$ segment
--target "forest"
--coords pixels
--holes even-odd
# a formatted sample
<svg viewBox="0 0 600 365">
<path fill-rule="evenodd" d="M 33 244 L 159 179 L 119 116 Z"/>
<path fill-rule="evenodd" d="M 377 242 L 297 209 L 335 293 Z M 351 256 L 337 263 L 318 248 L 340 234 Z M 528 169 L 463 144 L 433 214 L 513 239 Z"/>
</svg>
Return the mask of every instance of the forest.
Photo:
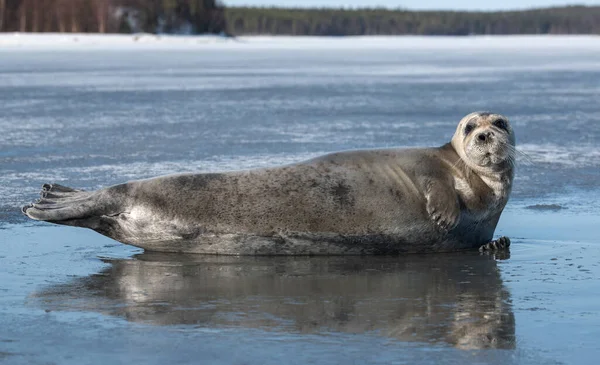
<svg viewBox="0 0 600 365">
<path fill-rule="evenodd" d="M 518 11 L 496 12 L 413 11 L 398 9 L 394 10 L 381 8 L 347 9 L 320 8 L 308 9 L 243 7 L 227 7 L 217 0 L 0 0 L 0 32 L 38 32 L 159 33 L 190 34 L 217 33 L 232 35 L 301 35 L 324 36 L 367 35 L 495 35 L 518 34 L 600 34 L 600 7 L 575 6 Z"/>
<path fill-rule="evenodd" d="M 343 9 L 291 9 L 269 8 L 229 8 L 225 10 L 225 18 L 230 34 L 272 34 L 333 36 L 356 35 L 467 35 L 478 34 L 482 35 L 527 34 L 600 34 L 600 7 L 585 7 L 581 6 L 508 12 L 462 12 L 440 11 L 419 11 L 376 9 L 347 10 Z"/>
</svg>

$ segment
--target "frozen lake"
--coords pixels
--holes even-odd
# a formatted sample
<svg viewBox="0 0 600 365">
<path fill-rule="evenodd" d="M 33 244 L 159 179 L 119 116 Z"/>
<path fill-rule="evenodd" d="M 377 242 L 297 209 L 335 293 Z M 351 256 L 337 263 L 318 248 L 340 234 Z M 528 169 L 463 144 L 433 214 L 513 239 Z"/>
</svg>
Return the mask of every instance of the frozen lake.
<svg viewBox="0 0 600 365">
<path fill-rule="evenodd" d="M 403 363 L 593 364 L 600 353 L 600 282 L 600 37 L 480 37 L 249 38 L 234 41 L 208 37 L 158 38 L 1 35 L 0 40 L 0 354 L 0 363 L 14 364 L 197 363 L 238 364 L 249 363 Z M 525 153 L 517 170 L 513 195 L 495 233 L 513 238 L 510 256 L 496 257 L 462 254 L 396 257 L 312 258 L 227 258 L 150 254 L 118 243 L 90 231 L 27 221 L 18 207 L 35 199 L 42 183 L 53 182 L 84 189 L 93 189 L 134 179 L 179 172 L 227 170 L 289 163 L 336 150 L 400 146 L 435 146 L 448 142 L 463 115 L 476 110 L 489 110 L 507 115 L 513 123 L 519 149 Z"/>
</svg>

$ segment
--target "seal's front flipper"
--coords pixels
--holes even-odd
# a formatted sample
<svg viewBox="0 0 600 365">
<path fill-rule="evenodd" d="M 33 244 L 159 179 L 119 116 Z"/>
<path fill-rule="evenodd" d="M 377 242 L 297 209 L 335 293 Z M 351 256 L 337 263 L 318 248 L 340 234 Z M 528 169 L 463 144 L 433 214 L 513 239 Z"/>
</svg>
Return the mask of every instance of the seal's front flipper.
<svg viewBox="0 0 600 365">
<path fill-rule="evenodd" d="M 440 183 L 428 182 L 425 197 L 427 201 L 426 203 L 426 207 L 428 215 L 439 228 L 444 231 L 448 231 L 456 227 L 459 221 L 460 213 L 460 207 L 457 195 L 450 187 Z"/>
<path fill-rule="evenodd" d="M 511 240 L 507 237 L 503 236 L 496 240 L 494 240 L 488 243 L 481 246 L 480 245 L 479 251 L 482 252 L 490 252 L 506 250 L 510 247 Z"/>
<path fill-rule="evenodd" d="M 56 184 L 44 184 L 40 193 L 40 199 L 33 203 L 22 208 L 22 212 L 30 218 L 37 220 L 46 221 L 61 224 L 68 224 L 67 221 L 87 218 L 94 213 L 96 206 L 94 197 L 94 193 L 70 188 Z"/>
</svg>

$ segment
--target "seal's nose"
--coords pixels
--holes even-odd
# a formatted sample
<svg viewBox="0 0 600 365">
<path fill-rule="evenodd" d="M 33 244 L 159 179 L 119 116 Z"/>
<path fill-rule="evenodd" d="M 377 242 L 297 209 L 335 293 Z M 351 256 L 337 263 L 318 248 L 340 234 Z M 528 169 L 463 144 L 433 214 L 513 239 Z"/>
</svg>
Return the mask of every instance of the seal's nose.
<svg viewBox="0 0 600 365">
<path fill-rule="evenodd" d="M 489 131 L 485 132 L 479 133 L 477 137 L 479 141 L 484 142 L 485 142 L 493 137 L 494 133 L 492 131 Z"/>
</svg>

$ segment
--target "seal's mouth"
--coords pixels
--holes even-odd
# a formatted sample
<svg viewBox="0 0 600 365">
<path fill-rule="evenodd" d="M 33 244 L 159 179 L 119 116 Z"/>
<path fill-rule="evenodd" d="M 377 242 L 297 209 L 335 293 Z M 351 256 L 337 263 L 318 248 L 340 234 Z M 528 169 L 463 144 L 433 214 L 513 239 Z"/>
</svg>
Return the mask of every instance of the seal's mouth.
<svg viewBox="0 0 600 365">
<path fill-rule="evenodd" d="M 480 164 L 481 166 L 486 167 L 487 167 L 493 164 L 491 154 L 487 153 L 483 158 Z"/>
<path fill-rule="evenodd" d="M 499 165 L 503 164 L 510 159 L 510 157 L 508 151 L 504 149 L 500 149 L 500 150 L 492 152 L 486 152 L 484 155 L 483 160 L 484 166 L 488 167 L 489 166 Z"/>
<path fill-rule="evenodd" d="M 470 153 L 471 159 L 476 165 L 483 167 L 491 167 L 503 164 L 509 159 L 509 155 L 508 150 L 501 145 L 502 144 L 498 144 L 493 146 L 489 146 L 483 149 L 479 148 L 473 148 Z"/>
<path fill-rule="evenodd" d="M 488 166 L 493 164 L 493 159 L 492 154 L 488 152 L 484 156 L 483 161 L 482 161 L 484 166 Z"/>
</svg>

